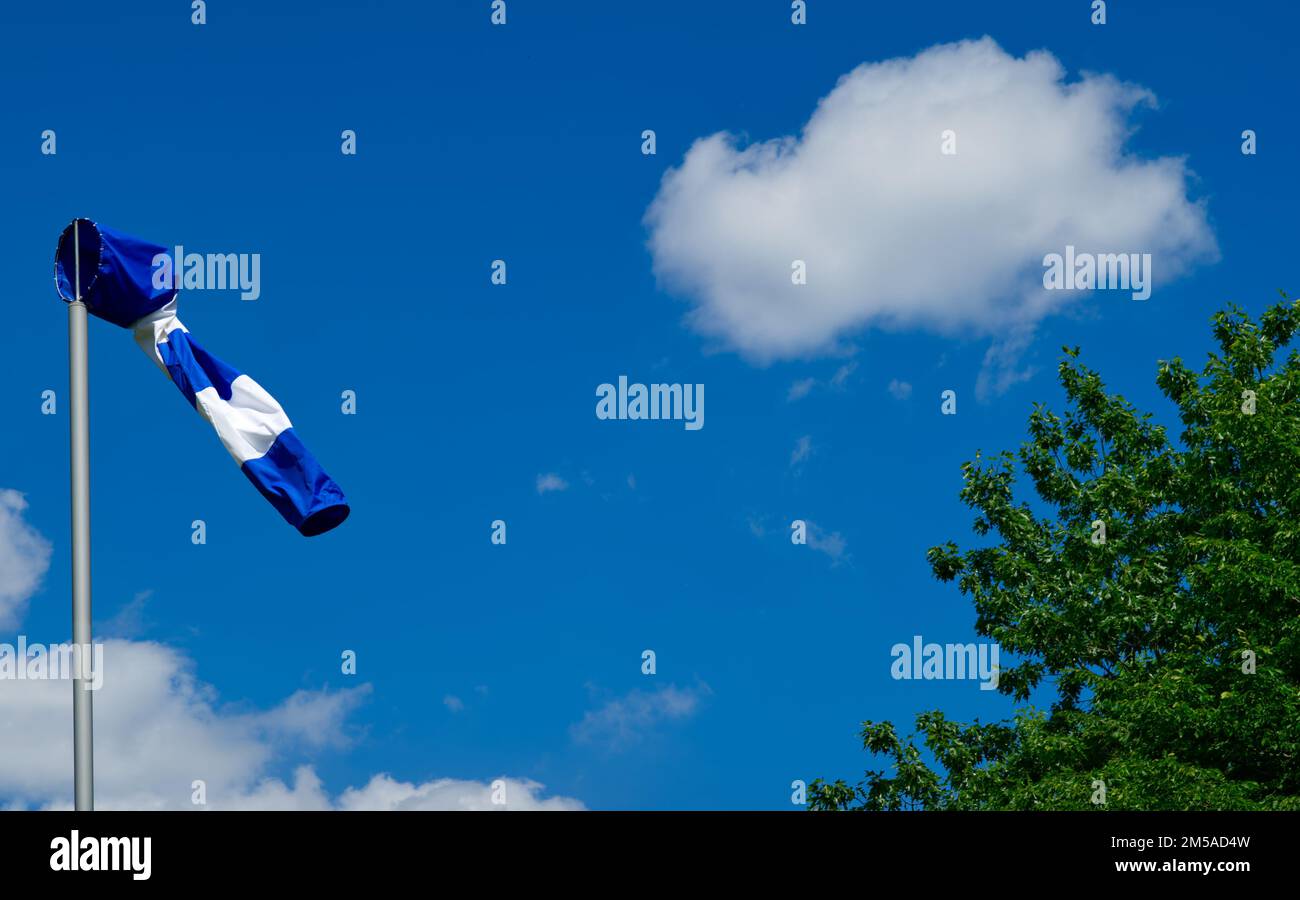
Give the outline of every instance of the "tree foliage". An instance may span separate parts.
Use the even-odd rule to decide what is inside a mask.
[[[1000,672],[998,689],[1021,702],[1013,721],[994,724],[957,724],[935,710],[916,717],[916,734],[902,740],[890,722],[863,722],[863,748],[890,760],[889,770],[867,772],[861,784],[813,782],[808,796],[813,809],[1300,809],[1300,352],[1284,352],[1300,324],[1300,304],[1284,298],[1254,321],[1235,305],[1213,316],[1217,346],[1199,375],[1178,359],[1159,363],[1156,381],[1183,423],[1176,441],[1081,363],[1078,348],[1066,348],[1058,373],[1068,406],[1061,416],[1037,403],[1017,459],[1048,515],[1040,515],[1014,497],[1017,455],[1008,452],[964,464],[961,500],[976,512],[973,528],[987,545],[964,550],[949,541],[926,554],[936,578],[955,584],[974,604],[977,631],[1018,659]],[[1026,705],[1040,684],[1055,691],[1048,711]],[[932,769],[915,742],[919,737],[938,765]],[[1105,804],[1098,804],[1097,782],[1105,784]]]

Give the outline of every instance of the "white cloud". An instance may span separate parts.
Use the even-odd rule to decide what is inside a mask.
[[[156,642],[109,639],[103,641],[103,684],[94,695],[96,808],[104,809],[192,809],[193,781],[205,782],[207,809],[581,809],[581,802],[567,797],[541,797],[543,786],[530,780],[504,777],[507,806],[493,805],[491,783],[443,778],[419,784],[396,782],[388,774],[376,774],[364,785],[331,798],[303,754],[328,749],[343,750],[354,742],[347,718],[370,694],[370,685],[342,690],[298,691],[268,710],[219,704],[216,689],[196,679],[194,662],[177,649]],[[0,755],[0,808],[71,808],[72,787],[71,685],[65,680],[21,680],[0,678],[0,732],[10,737]],[[16,491],[0,491],[0,569],[7,605],[2,609],[17,625],[18,611],[48,567],[49,543],[20,518],[26,504]],[[290,782],[275,777],[274,771],[294,764]],[[126,608],[144,604],[147,591]]]
[[[330,798],[311,765],[299,762],[289,783],[273,776],[274,767],[289,764],[301,750],[344,749],[353,743],[346,718],[369,695],[370,686],[334,691],[299,691],[271,709],[252,712],[218,706],[216,690],[194,678],[193,663],[177,650],[154,642],[105,641],[103,687],[94,694],[96,806],[105,809],[192,809],[192,781],[205,781],[208,809],[282,809],[491,808],[488,783],[443,778],[417,785],[401,784],[380,773],[363,786]],[[71,804],[71,690],[67,681],[0,680],[0,722],[5,733],[23,735],[0,755],[0,795],[10,806],[63,808]],[[541,798],[541,786],[525,779],[506,779],[508,808],[581,808],[581,802],[565,797]]]
[[[145,615],[145,608],[153,594],[152,589],[136,592],[132,600],[122,606],[112,617],[97,625],[95,631],[96,638],[112,637],[131,638],[139,637],[147,631],[150,624]]]
[[[858,365],[856,361],[850,361],[839,368],[830,380],[831,387],[837,389],[842,389],[845,385],[850,377],[856,370]]]
[[[352,743],[343,726],[347,717],[372,690],[367,683],[358,687],[334,692],[299,690],[271,710],[247,716],[250,723],[275,746],[288,746],[299,745],[312,748],[327,748],[344,749]]]
[[[645,739],[663,722],[687,720],[698,712],[704,699],[712,693],[708,685],[701,682],[695,687],[679,688],[675,685],[669,685],[650,691],[634,689],[622,697],[611,699],[599,708],[587,712],[581,721],[571,726],[570,733],[575,742],[582,744],[599,744],[612,751],[622,750]]]
[[[449,694],[444,696],[442,703],[453,713],[458,713],[464,710],[465,705],[462,699],[454,695]]]
[[[787,401],[794,402],[807,396],[817,384],[816,379],[811,377],[800,379],[791,384],[787,394]]]
[[[833,565],[838,565],[847,560],[847,541],[839,532],[827,532],[813,521],[807,521],[806,544],[811,548],[827,555],[832,561]]]
[[[792,383],[787,393],[787,402],[795,402],[809,395],[815,388],[822,386],[833,391],[844,391],[849,379],[858,367],[857,362],[851,361],[839,367],[829,380],[823,384],[813,377],[799,379]]]
[[[569,487],[569,483],[559,475],[555,473],[546,473],[537,475],[536,486],[537,492],[540,495],[555,491],[566,491]]]
[[[850,560],[847,550],[847,541],[840,532],[828,532],[818,524],[810,520],[804,520],[806,545],[812,549],[824,554],[830,558],[833,568]],[[781,534],[783,538],[788,540],[790,533],[781,530],[769,531],[766,523],[768,516],[749,515],[746,520],[752,536],[762,541],[772,534]]]
[[[811,436],[806,435],[799,438],[793,451],[790,458],[790,464],[791,468],[797,468],[812,455],[813,449]]]
[[[104,640],[103,685],[94,695],[97,805],[107,808],[184,808],[190,806],[191,781],[205,780],[210,805],[226,807],[257,791],[257,785],[284,747],[346,743],[342,719],[367,695],[368,687],[335,692],[298,692],[276,708],[258,712],[224,712],[215,707],[216,691],[195,679],[192,662],[175,649],[158,643]],[[71,688],[67,681],[0,680],[0,718],[7,733],[25,735],[0,755],[0,795],[36,805],[57,804],[71,795]]]
[[[51,552],[51,544],[24,519],[28,504],[23,494],[11,489],[0,489],[0,630],[9,630],[16,627],[26,609],[27,602],[38,587],[49,567]]]
[[[1189,172],[1182,158],[1140,159],[1124,152],[1133,108],[1155,102],[1150,92],[1106,75],[1088,75],[1068,84],[1061,64],[1045,50],[1014,58],[989,39],[936,46],[911,57],[858,66],[819,103],[800,135],[742,146],[723,132],[695,141],[680,166],[669,171],[646,215],[655,272],[664,284],[691,299],[690,325],[757,362],[835,352],[849,336],[867,327],[928,330],[942,335],[991,335],[1000,349],[987,357],[980,391],[1003,389],[1023,376],[1017,363],[1038,322],[1068,302],[1069,294],[1042,290],[1043,256],[1072,244],[1084,251],[1152,253],[1156,290],[1196,261],[1218,256],[1203,207],[1186,199]],[[957,155],[941,154],[941,133],[950,129],[957,134]],[[807,262],[807,284],[791,285],[791,261]]]
[[[906,400],[911,397],[913,388],[909,382],[892,379],[887,387],[889,392],[896,400]]]
[[[441,779],[418,784],[394,781],[389,775],[377,775],[362,789],[347,789],[338,799],[337,808],[349,810],[581,810],[585,808],[581,802],[568,797],[556,796],[545,798],[539,796],[544,786],[532,780],[505,778],[499,779],[503,804],[493,803],[494,785],[490,783],[452,779]]]

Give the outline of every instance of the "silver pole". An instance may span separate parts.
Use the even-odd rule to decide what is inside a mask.
[[[81,676],[89,673],[91,638],[90,533],[87,308],[80,295],[79,223],[74,220],[75,294],[77,299],[69,304],[69,364],[71,423],[70,429],[72,552],[72,607],[74,658],[80,657],[81,665],[76,668],[73,684],[74,795],[76,811],[93,810],[93,776],[92,695],[88,683]]]

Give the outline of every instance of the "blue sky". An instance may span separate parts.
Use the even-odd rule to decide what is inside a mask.
[[[351,520],[324,537],[303,540],[247,485],[207,427],[113,325],[91,322],[91,367],[95,624],[169,649],[216,693],[202,701],[218,719],[283,708],[287,697],[352,698],[319,722],[335,740],[259,738],[268,755],[231,781],[285,780],[310,764],[331,797],[387,772],[397,781],[528,779],[593,808],[788,808],[792,780],[860,776],[859,723],[940,708],[958,719],[1005,717],[1010,701],[970,683],[892,681],[889,650],[895,642],[974,640],[970,604],[930,576],[924,550],[950,538],[969,545],[972,514],[957,502],[963,460],[1020,444],[1033,401],[1061,405],[1052,373],[1062,344],[1076,345],[1117,391],[1168,418],[1153,381],[1157,359],[1179,355],[1199,365],[1209,345],[1208,316],[1229,300],[1257,312],[1293,283],[1295,91],[1287,38],[1298,23],[1293,8],[1263,3],[1111,4],[1106,26],[1090,25],[1087,2],[864,4],[810,0],[807,26],[792,26],[787,2],[713,2],[691,5],[510,2],[506,26],[491,26],[487,0],[438,4],[312,4],[308,10],[214,2],[203,27],[191,25],[185,3],[148,2],[123,10],[88,2],[5,10],[0,46],[3,263],[9,324],[0,340],[0,487],[24,495],[23,521],[53,545],[49,565],[13,634],[51,643],[68,638],[66,319],[49,277],[58,232],[78,214],[170,246],[262,254],[262,298],[250,303],[229,292],[182,294],[181,316],[201,342],[270,389],[354,506]],[[1015,364],[1036,373],[978,400],[974,388],[996,334],[912,325],[839,329],[835,345],[790,355],[745,353],[687,319],[699,299],[656,276],[646,215],[664,177],[700,138],[727,131],[753,143],[799,133],[820,101],[853,68],[988,34],[1011,58],[1047,49],[1073,81],[1088,71],[1146,87],[1159,101],[1128,116],[1127,154],[1186,161],[1186,199],[1202,211],[1218,256],[1193,261],[1143,303],[1100,291],[1038,320]],[[595,419],[595,387],[618,378],[706,385],[706,427]],[[50,790],[0,772],[0,801],[57,802]],[[828,552],[787,540],[795,517],[843,540]],[[922,287],[946,261],[902,258]],[[101,761],[101,791],[126,792],[129,767],[116,774]],[[940,393],[957,391],[958,415],[940,416]],[[491,260],[507,260],[508,284],[490,284]],[[340,154],[341,130],[356,130],[357,156]],[[59,415],[41,415],[43,390],[58,392]],[[492,520],[507,521],[507,545],[489,543]],[[1258,155],[1241,154],[1242,130],[1258,132]],[[551,472],[569,487],[540,493],[537,478]],[[357,415],[340,414],[341,391],[357,392]],[[357,651],[358,675],[340,673],[343,650]],[[40,154],[43,130],[57,132],[57,156]],[[657,154],[641,154],[642,130],[656,130]],[[191,544],[192,520],[207,522],[208,543]],[[640,674],[644,649],[657,652],[657,674]],[[166,730],[140,734],[166,754]]]

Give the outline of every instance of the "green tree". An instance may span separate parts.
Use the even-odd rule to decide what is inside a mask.
[[[1218,346],[1199,375],[1176,359],[1158,364],[1157,386],[1176,405],[1182,428],[1176,442],[1080,362],[1078,348],[1066,349],[1058,374],[1068,402],[1063,416],[1036,404],[1018,458],[1048,516],[1013,498],[1017,460],[1010,452],[964,464],[961,500],[976,512],[973,528],[989,545],[962,550],[952,541],[927,551],[936,578],[955,582],[976,608],[976,630],[1021,660],[1001,671],[998,689],[1022,704],[1011,721],[962,725],[933,710],[916,717],[916,734],[902,740],[890,722],[863,722],[863,748],[890,760],[888,770],[869,771],[859,785],[815,780],[808,793],[812,809],[1300,809],[1300,352],[1282,352],[1300,326],[1300,303],[1284,296],[1255,322],[1235,305],[1213,316],[1213,333]],[[1030,693],[1042,684],[1055,691],[1049,711],[1028,706]],[[932,769],[915,742],[919,736],[938,764]]]

